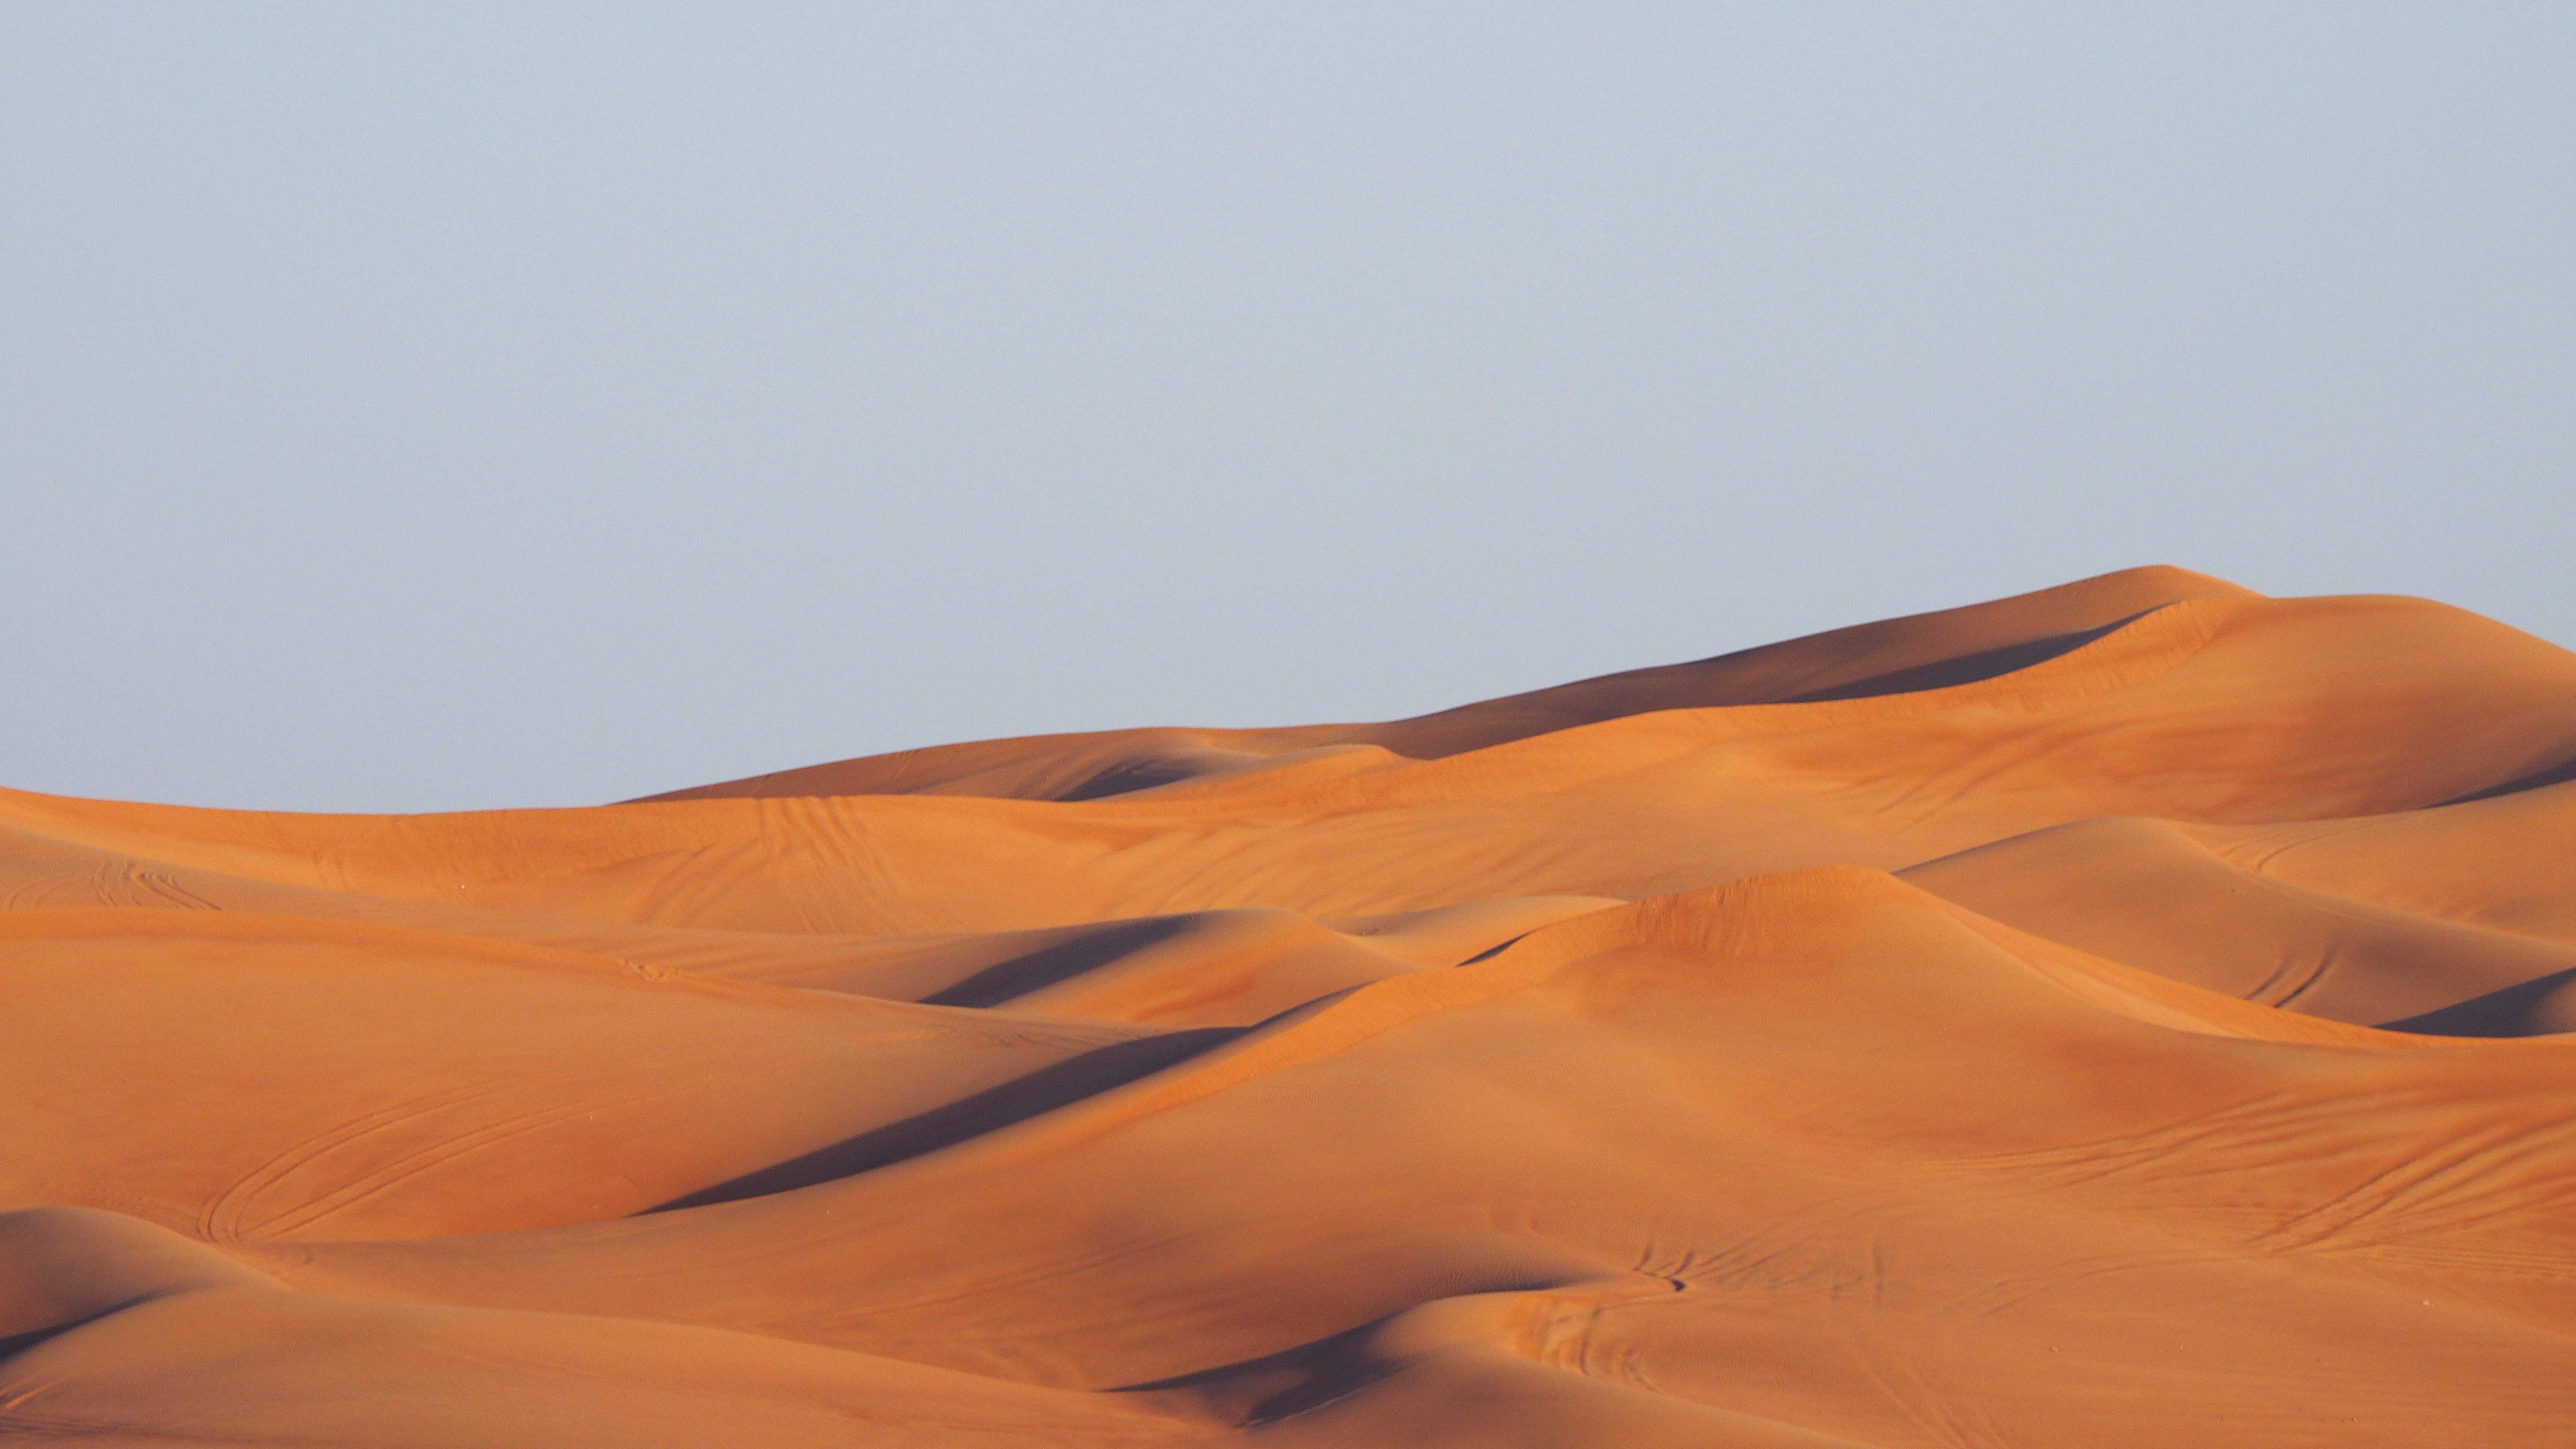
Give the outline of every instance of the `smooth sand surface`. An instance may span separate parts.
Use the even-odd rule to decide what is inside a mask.
[[[1384,724],[1054,735],[858,759],[592,809],[395,817],[262,814],[0,794],[0,1439],[106,1445],[2133,1445],[2520,1445],[2565,1442],[2576,1408],[2576,773],[2576,656],[2471,614],[2408,598],[2277,599],[2159,567]]]

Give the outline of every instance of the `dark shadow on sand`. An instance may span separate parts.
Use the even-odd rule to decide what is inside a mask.
[[[1145,918],[1111,925],[985,968],[921,1000],[928,1005],[983,1008],[994,1006],[1090,971],[1127,954],[1177,936],[1193,924],[1188,916]]]
[[[2141,613],[2092,629],[2046,637],[1936,661],[1798,695],[1782,702],[1800,703],[1875,697],[1945,688],[2001,677],[2071,652],[2108,635],[2145,616]]]
[[[646,1209],[648,1214],[764,1196],[863,1173],[985,1134],[1156,1072],[1243,1035],[1242,1028],[1200,1028],[1123,1042],[1093,1050],[960,1100]]]
[[[2436,807],[2462,804],[2530,791],[2576,780],[2576,758],[2572,758],[2562,764],[2528,774],[2482,790],[2443,801]]]
[[[1183,760],[1167,758],[1150,758],[1117,764],[1098,772],[1054,799],[1067,803],[1098,799],[1157,787],[1193,778],[1204,772],[1202,767]]]
[[[2380,1024],[2380,1029],[2407,1033],[2461,1037],[2504,1038],[2551,1034],[2551,1029],[2535,1025],[2535,1012],[2550,998],[2576,982],[2576,969],[2556,972],[2405,1019]]]

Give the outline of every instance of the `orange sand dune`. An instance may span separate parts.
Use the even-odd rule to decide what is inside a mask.
[[[1612,675],[1387,724],[1262,730],[1136,730],[981,742],[857,759],[666,793],[651,799],[921,793],[1083,800],[1228,772],[1283,755],[1369,745],[1419,759],[1437,758],[1580,725],[1649,711],[1889,694],[1987,678],[2066,652],[2106,628],[2162,605],[2204,595],[2249,596],[2232,584],[2173,568],[2144,568],[1967,608],[1863,625],[1696,662]]]
[[[1380,725],[1049,736],[857,760],[596,809],[395,817],[247,814],[0,793],[0,1084],[0,1435],[88,1443],[1198,1445],[2476,1445],[2556,1442],[2576,1414],[2576,750],[2576,656],[2470,614],[2404,598],[2273,600],[2178,569],[2148,570]]]
[[[2168,821],[2098,819],[2036,832],[1911,868],[1907,879],[1981,913],[2071,945],[2245,999],[2343,1021],[2377,1024],[2448,1007],[2516,985],[2576,970],[2576,945],[2453,922],[2346,895],[2332,894],[2246,869]],[[2497,1022],[2477,1035],[2576,1030],[2576,1018],[2557,1024]]]

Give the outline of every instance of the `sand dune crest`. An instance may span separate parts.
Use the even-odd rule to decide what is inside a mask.
[[[1,791],[0,1437],[87,1443],[1197,1445],[2501,1444],[2554,1442],[2576,1416],[2576,876],[2576,655],[2419,599],[2272,599],[2181,569],[2157,568],[1379,723],[1049,735],[849,760],[592,809],[385,817],[213,811]]]

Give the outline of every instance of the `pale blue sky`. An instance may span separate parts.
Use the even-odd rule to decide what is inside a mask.
[[[2185,6],[131,6],[83,2],[0,8],[0,784],[239,807],[382,810],[585,803],[907,745],[1062,729],[1381,718],[2163,560],[2278,593],[2425,593],[2576,644],[2576,6]]]

